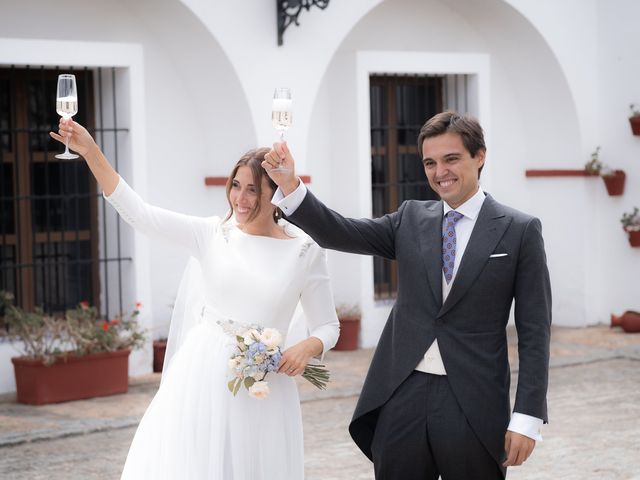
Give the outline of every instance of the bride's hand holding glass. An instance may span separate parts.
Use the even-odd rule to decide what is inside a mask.
[[[86,158],[87,154],[93,149],[98,149],[97,145],[92,137],[84,127],[78,123],[74,122],[71,118],[67,119],[61,117],[59,124],[59,129],[58,133],[50,132],[50,136],[64,145],[68,140],[68,146],[73,150],[77,152],[81,155]]]
[[[78,111],[78,99],[75,75],[71,74],[62,74],[58,76],[56,102],[56,111],[64,120],[70,120]],[[56,158],[69,160],[78,158],[78,155],[70,152],[68,142],[65,142],[65,152],[55,155]]]

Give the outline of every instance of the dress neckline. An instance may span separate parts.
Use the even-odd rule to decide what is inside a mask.
[[[255,238],[261,238],[274,240],[279,241],[288,241],[295,240],[300,237],[290,235],[287,231],[286,226],[283,227],[284,233],[290,238],[279,238],[265,235],[251,234],[244,231],[237,226],[239,225],[233,225],[233,229],[238,232],[245,236]]]

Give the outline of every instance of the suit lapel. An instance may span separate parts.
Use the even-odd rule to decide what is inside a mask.
[[[480,211],[450,292],[438,315],[442,316],[452,308],[464,295],[473,284],[488,260],[511,221],[510,217],[506,217],[500,206],[491,196],[487,195]]]
[[[442,304],[441,258],[443,205],[441,201],[426,207],[426,214],[420,218],[418,226],[418,243],[420,248],[422,261],[423,261],[427,275],[428,282],[436,304],[440,308]]]

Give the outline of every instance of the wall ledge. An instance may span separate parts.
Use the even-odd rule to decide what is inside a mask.
[[[552,169],[548,170],[538,169],[528,169],[524,172],[526,177],[598,177],[598,174],[590,173],[583,169]]]
[[[219,176],[208,176],[204,178],[205,186],[225,186],[229,177],[223,176],[225,177]],[[311,184],[311,177],[308,175],[300,175],[301,180],[306,184]]]

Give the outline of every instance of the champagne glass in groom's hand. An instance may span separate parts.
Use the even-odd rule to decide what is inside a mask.
[[[284,133],[292,126],[292,101],[290,88],[283,87],[275,89],[272,106],[272,126],[279,132],[280,142],[284,143]],[[274,168],[283,171],[287,169],[282,163]]]

